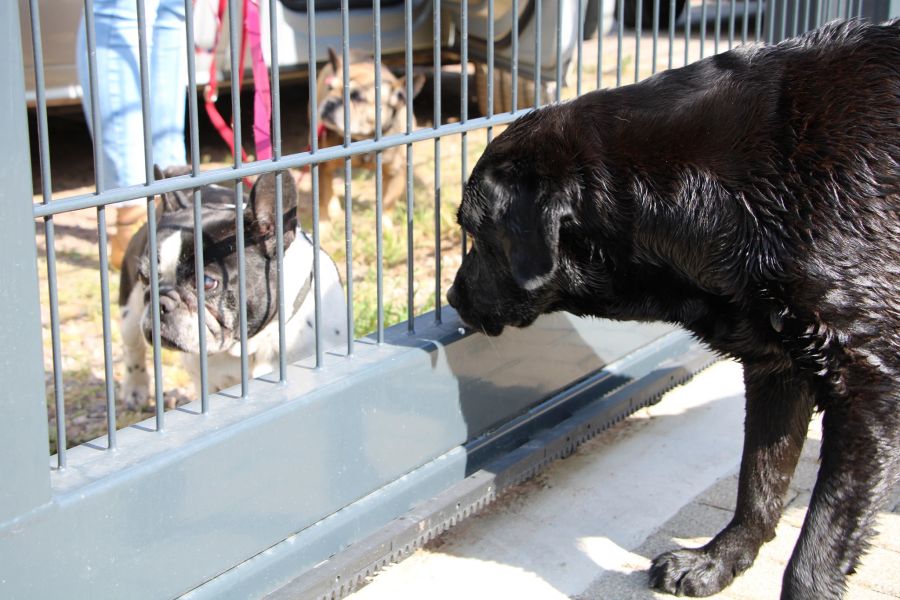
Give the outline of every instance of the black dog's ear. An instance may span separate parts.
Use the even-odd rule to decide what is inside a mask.
[[[260,236],[264,239],[266,255],[270,257],[274,256],[276,252],[276,225],[278,216],[276,210],[276,173],[267,173],[260,176],[253,185],[250,194],[250,209],[252,216],[252,226],[254,234]],[[284,249],[286,250],[295,238],[297,223],[297,194],[295,181],[289,172],[282,172],[281,176],[282,182],[282,216],[284,227]]]
[[[556,214],[552,208],[542,209],[538,201],[538,190],[532,185],[514,186],[514,196],[509,203],[505,221],[505,235],[504,246],[514,280],[523,290],[532,291],[544,285],[553,275],[557,267],[559,232],[561,215]]]

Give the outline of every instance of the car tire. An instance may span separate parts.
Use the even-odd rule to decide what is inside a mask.
[[[652,28],[653,24],[653,18],[654,0],[624,0],[624,22],[625,26],[633,28],[636,24],[636,12],[637,2],[642,2],[642,28],[647,29]],[[659,25],[660,29],[667,28],[670,20],[671,4],[669,0],[659,0]],[[685,0],[676,0],[676,11],[674,17],[677,20],[683,11],[685,4]]]

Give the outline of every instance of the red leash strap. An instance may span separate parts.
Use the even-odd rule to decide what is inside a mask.
[[[261,23],[258,0],[245,0],[244,9],[245,9],[244,32],[249,41],[253,69],[254,91],[254,119],[253,123],[254,139],[258,160],[272,159],[271,135],[271,95],[269,75],[263,56],[261,41]],[[274,19],[274,14],[269,16]]]
[[[254,140],[257,152],[257,160],[263,160],[272,158],[271,141],[271,94],[268,73],[262,53],[259,8],[257,0],[244,0],[243,7],[244,15],[240,47],[239,73],[236,78],[237,88],[231,92],[239,94],[244,73],[247,44],[249,39],[253,67],[254,87]],[[219,0],[215,43],[210,62],[209,82],[205,90],[204,98],[206,111],[213,125],[234,156],[236,149],[234,127],[240,124],[227,123],[216,107],[218,85],[217,76],[215,50],[218,46],[228,0]],[[240,148],[242,159],[247,160],[245,148]],[[245,178],[246,185],[252,185],[249,179]]]

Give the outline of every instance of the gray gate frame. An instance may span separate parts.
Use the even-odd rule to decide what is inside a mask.
[[[99,442],[70,449],[67,469],[54,469],[49,456],[34,218],[77,207],[78,201],[32,207],[30,160],[17,2],[0,4],[0,56],[0,130],[6,132],[8,152],[0,166],[4,219],[0,220],[0,323],[5,344],[0,351],[0,375],[8,390],[0,396],[0,473],[0,597],[12,599],[73,598],[245,598],[249,597],[300,598],[344,592],[373,566],[404,552],[491,499],[502,489],[644,404],[715,359],[686,334],[669,326],[580,320],[565,314],[547,316],[527,330],[514,330],[495,340],[465,333],[452,310],[444,308],[441,324],[430,313],[384,332],[384,341],[359,340],[352,360],[333,359],[289,365],[286,384],[273,377],[250,381],[248,395],[230,390],[209,396],[210,411],[201,411],[199,401],[166,413],[166,429],[158,432],[150,421],[120,430],[114,451]],[[206,172],[193,180],[195,185],[268,170],[258,163],[233,171]],[[513,119],[515,114],[471,120],[458,126],[462,132]],[[404,143],[433,137],[427,130],[403,137]],[[150,193],[180,186],[160,181],[146,188]],[[398,143],[385,137],[383,147]]]

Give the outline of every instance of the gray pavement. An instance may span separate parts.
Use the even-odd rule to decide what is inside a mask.
[[[425,600],[498,598],[535,599],[618,600],[670,598],[648,591],[646,570],[653,556],[678,546],[699,546],[729,521],[734,504],[742,439],[743,395],[740,365],[725,361],[712,366],[685,385],[669,392],[659,404],[644,410],[582,446],[574,455],[556,463],[532,480],[508,491],[484,512],[460,524],[401,563],[386,568],[366,586],[349,597],[353,600]],[[764,546],[753,567],[715,598],[734,600],[778,599],[782,572],[798,535],[816,473],[821,423],[814,420],[775,540]],[[900,496],[896,495],[878,520],[879,534],[858,573],[851,578],[848,600],[900,599]]]

